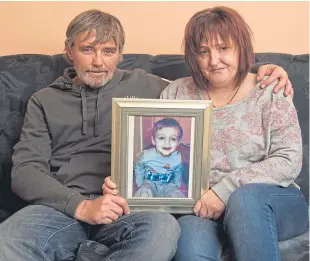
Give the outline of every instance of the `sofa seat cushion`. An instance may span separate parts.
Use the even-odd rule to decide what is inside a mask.
[[[296,261],[294,260],[303,261],[309,261],[309,231],[307,231],[307,232],[299,236],[292,239],[286,240],[279,243],[280,250],[282,261]]]
[[[309,231],[308,231],[297,237],[280,242],[279,243],[280,253],[281,257],[281,261],[309,261]],[[228,247],[224,248],[224,250],[222,256],[222,261],[236,261],[233,259],[232,250]]]

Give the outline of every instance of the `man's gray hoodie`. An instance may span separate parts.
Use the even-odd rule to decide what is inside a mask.
[[[111,152],[111,135],[112,97],[122,98],[127,97],[150,98],[159,98],[160,93],[169,83],[140,69],[130,71],[116,70],[112,79],[105,86],[95,89],[82,85],[73,84],[72,80],[76,75],[74,68],[67,68],[64,73],[63,77],[59,77],[53,84],[33,94],[28,103],[20,140],[14,147],[12,175],[12,189],[17,195],[31,204],[37,204],[49,206],[74,218],[75,211],[79,203],[88,198],[90,194],[102,194],[102,186],[105,177],[110,176]]]

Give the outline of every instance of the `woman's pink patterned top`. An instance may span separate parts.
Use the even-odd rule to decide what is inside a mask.
[[[273,90],[276,82],[264,88],[253,88],[245,98],[236,103],[213,109],[213,117],[211,151],[211,170],[209,182],[212,189],[223,201],[226,204],[230,195],[237,187],[249,183],[263,183],[276,184],[280,186],[286,187],[293,183],[301,170],[302,160],[302,147],[301,132],[295,108],[291,98],[283,96],[283,90],[274,95]],[[201,100],[201,96],[191,77],[187,77],[175,81],[168,85],[161,95],[161,99]]]

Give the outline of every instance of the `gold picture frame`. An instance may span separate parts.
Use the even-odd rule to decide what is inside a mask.
[[[200,198],[202,193],[208,189],[209,183],[211,131],[212,119],[212,102],[205,100],[175,100],[153,99],[123,98],[112,98],[112,147],[111,178],[117,185],[121,196],[127,199],[131,212],[155,210],[184,214],[192,213],[194,205]],[[156,144],[154,130],[154,125],[164,122],[176,121],[181,129],[177,134],[182,130],[182,137],[177,139],[178,145],[174,152],[168,152],[173,150],[173,146],[164,147],[163,153],[170,153],[169,156],[162,155]],[[147,165],[145,157],[156,157],[150,161],[157,163],[156,167],[147,167],[142,177],[138,167]],[[148,192],[149,186],[156,188],[156,194],[140,194],[142,185]],[[172,165],[181,166],[182,172],[173,171]],[[165,168],[164,174],[156,169],[158,164],[160,169]],[[167,161],[172,159],[172,154],[174,157],[171,164],[163,164]],[[139,183],[143,176],[143,183]],[[181,163],[177,162],[181,159]]]

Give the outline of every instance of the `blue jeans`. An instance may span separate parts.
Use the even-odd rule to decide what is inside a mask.
[[[191,215],[182,216],[178,220],[181,227],[181,235],[175,257],[175,261],[188,261],[192,260],[199,261],[217,261],[221,260],[223,247],[227,247],[231,248],[234,259],[238,261],[281,261],[278,242],[298,236],[308,229],[308,207],[302,194],[298,189],[293,186],[286,188],[264,184],[247,184],[235,190],[231,195],[228,201],[225,211],[217,221],[210,220]]]
[[[162,212],[143,212],[122,216],[116,221],[108,225],[97,225],[93,226],[77,221],[54,209],[45,206],[33,205],[20,210],[0,225],[0,261],[67,261],[71,260],[80,261],[146,261],[166,261],[171,260],[175,252],[180,234],[180,229],[178,224],[174,217],[169,214]]]

